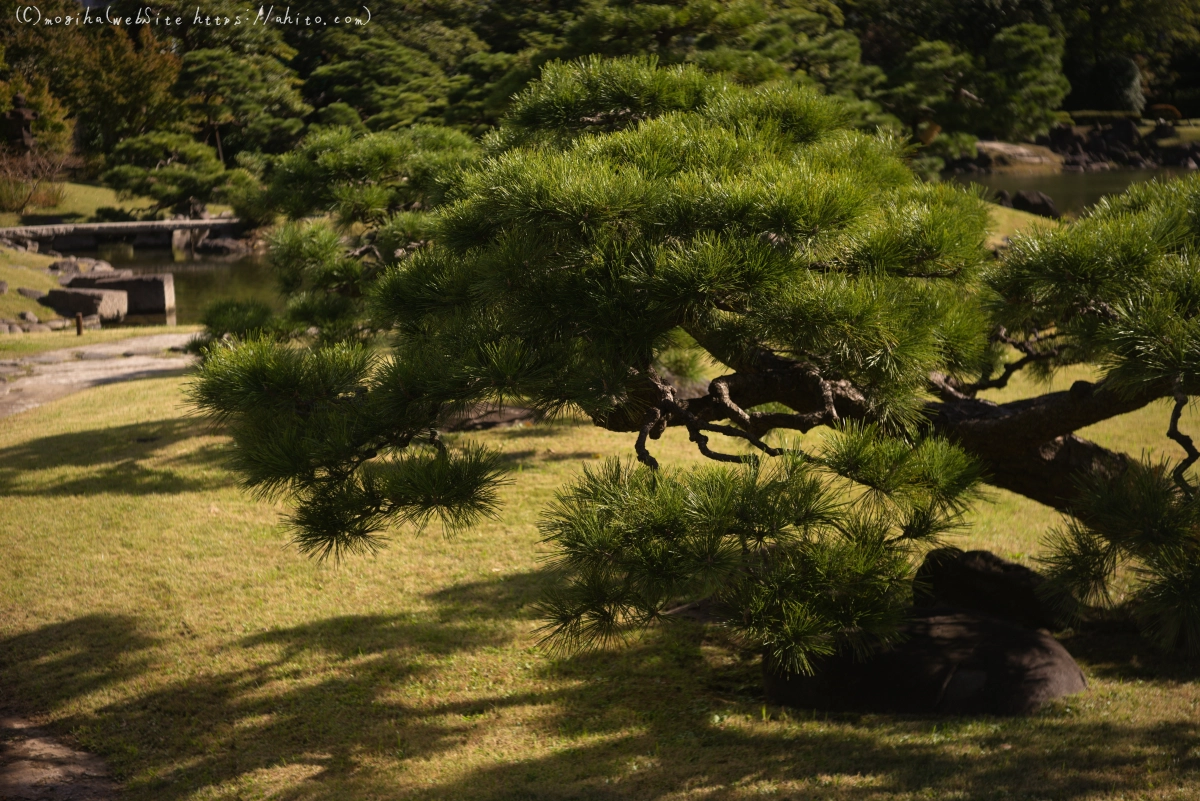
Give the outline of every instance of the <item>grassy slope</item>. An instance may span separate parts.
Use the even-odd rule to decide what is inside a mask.
[[[47,291],[59,286],[57,279],[41,271],[55,259],[44,255],[0,248],[0,280],[8,282],[8,290],[4,295],[0,295],[0,319],[16,320],[20,311],[31,311],[43,320],[59,317],[54,311],[17,293],[17,289],[24,287]],[[0,337],[0,352],[4,349],[4,339]]]
[[[98,208],[106,206],[131,209],[148,205],[148,201],[140,199],[124,201],[119,199],[116,192],[106,187],[89,184],[73,183],[65,183],[65,196],[63,202],[54,208],[36,208],[27,210],[25,217],[14,212],[0,214],[0,227],[44,223],[43,217],[58,217],[69,222],[83,222],[92,218]]]
[[[535,518],[561,481],[602,455],[632,455],[632,439],[585,425],[510,429],[476,436],[505,451],[516,470],[502,517],[453,539],[399,532],[380,554],[322,566],[298,555],[276,523],[281,506],[244,495],[221,464],[228,442],[186,414],[179,391],[185,379],[171,378],[99,387],[0,423],[0,685],[18,707],[107,758],[127,786],[127,799],[634,799],[836,798],[841,799],[1186,799],[1200,783],[1199,690],[1181,667],[1146,650],[1127,633],[1067,641],[1088,672],[1092,690],[1029,719],[936,720],[885,716],[822,716],[762,706],[756,660],[739,656],[715,633],[684,623],[619,650],[555,661],[537,649],[533,604],[544,584]],[[960,543],[1028,557],[1056,516],[999,491]],[[1092,437],[1169,451],[1164,408],[1153,408],[1095,427]],[[655,448],[660,459],[677,464],[697,461],[687,438],[672,430]],[[1183,425],[1195,432],[1200,419],[1191,413]]]
[[[1026,212],[989,203],[989,210],[991,218],[991,224],[987,243],[988,247],[994,249],[1004,243],[1005,239],[1017,233],[1036,226],[1049,227],[1058,225],[1053,220]]]

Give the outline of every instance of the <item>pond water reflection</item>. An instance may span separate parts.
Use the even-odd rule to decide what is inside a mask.
[[[128,245],[116,244],[102,247],[97,251],[90,253],[79,252],[74,255],[105,259],[115,267],[131,269],[137,274],[149,274],[169,272],[174,274],[176,301],[176,320],[178,324],[198,324],[205,308],[214,301],[229,299],[256,299],[267,303],[277,310],[282,310],[283,305],[274,276],[264,256],[260,254],[236,257],[193,256],[185,252],[159,249],[134,249]]]
[[[987,187],[991,195],[1003,189],[1012,194],[1022,190],[1040,191],[1051,197],[1060,213],[1077,215],[1086,208],[1093,205],[1106,195],[1119,194],[1133,184],[1158,178],[1176,177],[1188,171],[1182,170],[1159,169],[1155,170],[1115,170],[1100,172],[1082,172],[1047,174],[991,174],[955,176],[953,180],[966,184],[976,183]]]

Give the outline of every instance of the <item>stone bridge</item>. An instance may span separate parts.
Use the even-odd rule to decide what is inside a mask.
[[[242,228],[242,222],[236,217],[216,217],[208,219],[195,219],[94,223],[68,223],[0,228],[0,241],[5,240],[28,250],[51,249],[62,251],[95,249],[99,243],[114,241],[128,241],[135,247],[174,247],[182,249],[197,243],[204,234],[234,237]]]

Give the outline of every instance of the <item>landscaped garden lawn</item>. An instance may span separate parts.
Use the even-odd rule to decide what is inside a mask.
[[[81,337],[72,325],[60,331],[5,336],[0,334],[0,359],[15,359],[55,350],[61,350],[125,340],[130,338],[163,334],[197,333],[204,329],[199,325],[180,325],[170,326],[162,325],[128,326],[85,330]]]
[[[990,224],[988,232],[988,247],[994,249],[1004,244],[1006,239],[1020,232],[1038,227],[1052,228],[1058,225],[1056,221],[1016,209],[1001,206],[994,204],[989,204]]]
[[[3,704],[106,758],[131,799],[810,799],[1194,799],[1200,791],[1200,694],[1190,669],[1149,649],[1135,633],[1121,629],[1064,638],[1088,674],[1091,690],[1026,719],[960,719],[818,714],[762,704],[757,659],[739,654],[717,631],[682,622],[622,649],[556,660],[539,650],[532,604],[545,584],[535,521],[556,488],[584,464],[632,453],[632,438],[580,424],[521,427],[470,435],[506,452],[514,469],[501,518],[448,540],[438,532],[395,532],[389,547],[375,556],[322,565],[298,554],[277,522],[282,506],[245,495],[222,464],[228,440],[191,414],[182,397],[186,376],[98,387],[0,422],[0,681]],[[1028,560],[1057,514],[995,490],[958,543]],[[1172,454],[1165,406],[1159,405],[1083,432],[1105,444]],[[672,430],[655,447],[664,464],[698,461],[685,433]],[[1200,430],[1198,415],[1187,415],[1184,430]]]
[[[146,207],[152,202],[145,198],[121,199],[115,191],[107,187],[97,185],[72,182],[64,182],[62,186],[64,192],[62,202],[52,208],[30,207],[23,216],[15,212],[0,213],[0,226],[12,226],[42,224],[52,217],[69,222],[86,222],[92,219],[100,207],[110,207],[123,209],[128,211]]]
[[[111,188],[89,183],[63,182],[63,201],[53,208],[29,207],[24,215],[13,212],[0,212],[0,227],[44,224],[54,222],[80,223],[93,221],[99,208],[106,207],[116,208],[135,214],[143,212],[152,206],[154,201],[144,197],[123,198]],[[214,214],[229,210],[230,206],[219,204],[208,204],[208,210]]]
[[[28,288],[46,291],[60,287],[57,279],[43,270],[55,259],[42,254],[28,253],[0,248],[0,280],[8,283],[8,290],[0,296],[0,319],[17,320],[21,311],[29,311],[38,316],[39,320],[60,317],[54,311],[18,293],[18,288]],[[0,336],[0,342],[5,341]]]

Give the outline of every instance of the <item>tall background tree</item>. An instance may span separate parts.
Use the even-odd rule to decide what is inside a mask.
[[[795,81],[847,100],[858,125],[923,129],[914,142],[925,146],[935,128],[945,133],[929,153],[969,151],[969,136],[1032,138],[1057,119],[1053,112],[1063,103],[1072,108],[1140,108],[1144,103],[1181,102],[1189,115],[1197,46],[1197,0],[1097,4],[1086,0],[972,0],[963,4],[938,0],[786,0],[633,2],[629,0],[493,3],[391,3],[374,10],[370,25],[281,26],[196,24],[193,10],[173,1],[154,11],[183,18],[180,26],[10,26],[0,33],[11,71],[44,83],[77,122],[77,142],[95,175],[107,167],[102,160],[122,139],[154,132],[187,133],[216,148],[226,167],[234,168],[238,154],[282,154],[312,127],[344,125],[378,131],[418,124],[446,125],[480,137],[497,126],[511,99],[553,59],[654,54],[664,64],[689,63],[747,85],[779,80]],[[330,21],[346,10],[323,0],[304,12]],[[205,11],[234,19],[249,11],[223,0]],[[75,13],[74,3],[52,0],[45,13]],[[113,11],[134,17],[141,6],[122,0]]]

